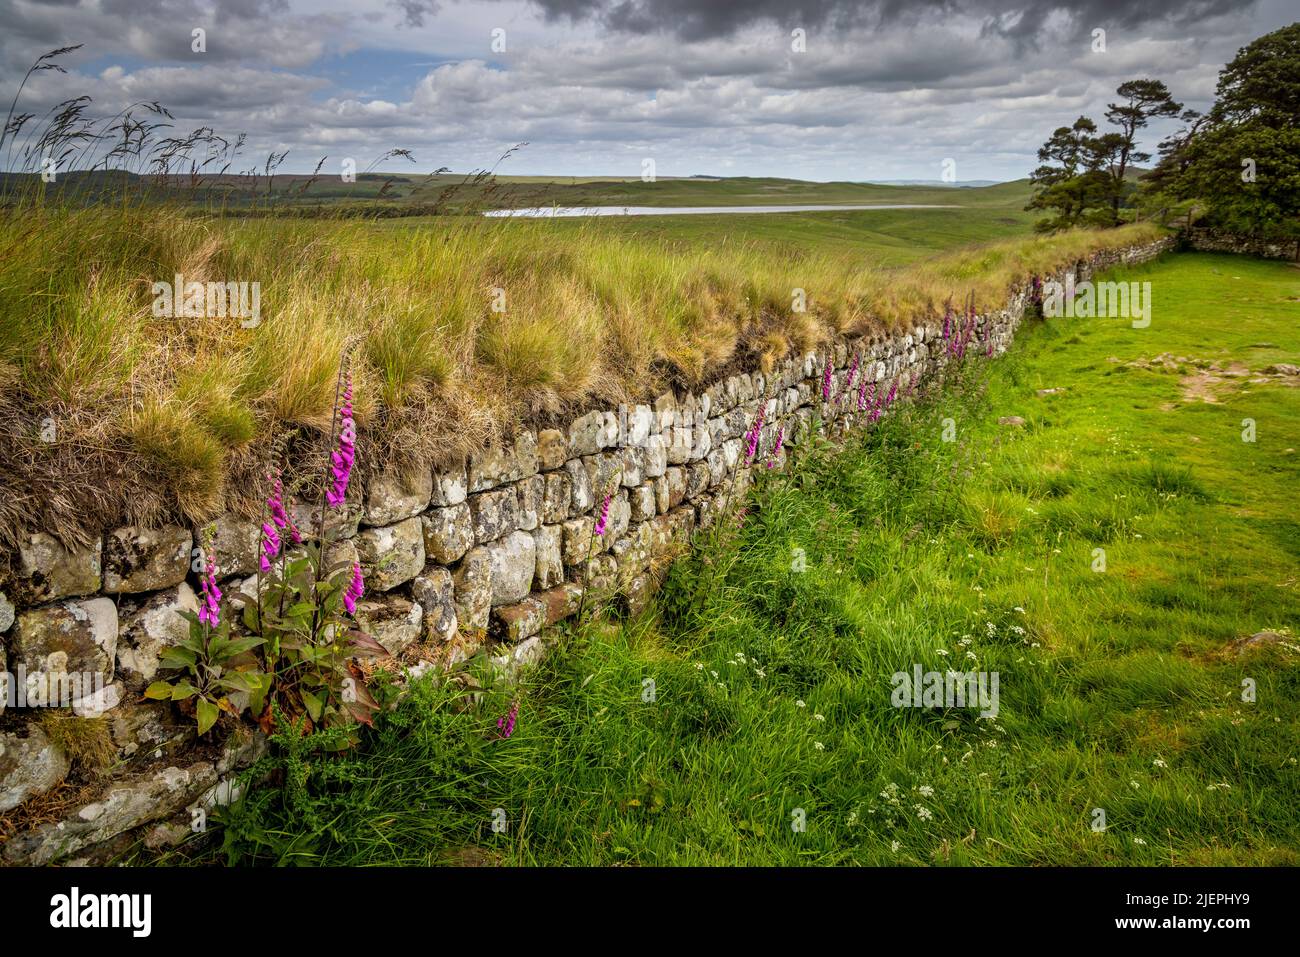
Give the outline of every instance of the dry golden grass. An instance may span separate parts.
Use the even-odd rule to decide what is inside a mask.
[[[86,528],[121,520],[152,521],[168,516],[201,521],[227,508],[246,506],[273,438],[292,430],[296,452],[318,452],[330,422],[339,355],[352,340],[363,471],[385,461],[416,467],[459,458],[520,420],[552,421],[589,404],[653,395],[672,383],[699,387],[740,362],[769,365],[793,350],[807,350],[835,333],[892,327],[940,311],[945,300],[973,293],[979,306],[1001,306],[1011,285],[1097,250],[1155,236],[1147,225],[998,243],[887,272],[842,255],[799,254],[784,258],[741,246],[698,247],[580,232],[557,239],[545,221],[486,222],[466,218],[393,230],[362,222],[221,219],[173,208],[31,206],[0,213],[0,456],[0,541],[31,521],[73,540]],[[151,285],[178,273],[187,281],[260,282],[262,323],[245,329],[236,318],[155,318]],[[57,442],[41,442],[41,422],[55,422]],[[806,291],[807,312],[792,311],[794,289]]]

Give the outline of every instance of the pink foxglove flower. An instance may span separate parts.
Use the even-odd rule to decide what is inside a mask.
[[[784,425],[782,424],[779,428],[773,448],[769,455],[766,465],[767,469],[772,469],[777,465],[777,461],[782,449],[784,434]]]
[[[364,595],[364,582],[361,567],[354,563],[352,577],[343,595],[343,603],[348,614],[354,615],[356,611],[356,602]]]
[[[338,438],[338,447],[331,455],[331,471],[334,485],[327,492],[327,502],[331,507],[338,508],[343,506],[355,457],[355,443],[356,435],[352,404],[352,378],[349,370],[340,408],[340,428]]]
[[[842,401],[845,395],[852,390],[855,377],[859,367],[860,357],[860,353],[855,353],[848,374],[845,384],[844,391],[839,398]]]
[[[747,441],[746,455],[745,462],[746,466],[750,465],[756,455],[765,418],[766,401],[760,405],[755,421],[746,435]]]
[[[201,605],[198,615],[200,621],[214,628],[219,625],[219,604],[222,594],[216,582],[216,563],[214,550],[210,549],[205,558],[204,574],[201,585]]]
[[[512,702],[511,707],[507,715],[498,719],[497,725],[499,737],[503,739],[509,739],[514,731],[517,719],[518,709],[518,700]]]
[[[866,409],[868,382],[864,374],[859,386],[857,400],[857,409],[860,411]],[[874,382],[870,385],[874,393]]]
[[[283,490],[281,478],[277,475],[267,477],[273,482],[272,491],[267,500],[267,504],[272,521],[277,529],[281,531],[287,530],[290,538],[294,544],[300,544],[302,540],[298,529],[287,512],[283,500]]]
[[[829,401],[831,395],[833,368],[832,357],[828,355],[823,373],[822,392],[823,401]]]
[[[610,505],[611,503],[612,493],[607,493],[604,498],[601,509],[600,515],[596,525],[594,534],[598,537],[603,536],[607,530]]]
[[[894,403],[897,393],[899,380],[895,379],[891,385],[891,388],[886,399],[884,404],[886,408]]]
[[[264,522],[262,526],[262,538],[261,542],[262,554],[260,558],[260,568],[263,573],[271,571],[271,561],[279,555],[282,545],[281,538],[272,522]]]

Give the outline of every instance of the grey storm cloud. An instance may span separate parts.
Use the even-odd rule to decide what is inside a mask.
[[[550,20],[595,21],[612,30],[631,33],[672,33],[684,39],[704,39],[731,35],[744,28],[761,23],[848,29],[857,27],[912,26],[959,15],[980,18],[985,32],[1032,42],[1057,18],[1063,18],[1078,33],[1097,26],[1130,28],[1156,22],[1189,23],[1235,10],[1243,11],[1254,5],[1254,0],[1096,0],[1018,3],[1013,0],[866,0],[696,0],[531,0]]]

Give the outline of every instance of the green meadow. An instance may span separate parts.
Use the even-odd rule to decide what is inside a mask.
[[[249,774],[246,798],[221,813],[206,840],[174,851],[169,860],[265,864],[776,865],[1280,865],[1300,863],[1300,529],[1296,509],[1300,395],[1294,376],[1264,371],[1300,356],[1295,266],[1236,257],[1179,253],[1104,277],[1152,283],[1152,324],[1139,330],[1123,319],[1026,319],[1012,352],[995,362],[973,359],[948,386],[903,407],[843,446],[806,449],[793,469],[761,476],[741,526],[677,564],[650,609],[636,618],[600,617],[559,638],[555,651],[517,687],[493,686],[482,670],[436,684],[423,678],[381,719],[357,753],[327,758],[320,737],[280,736],[271,756]],[[915,668],[998,674],[997,715],[959,707],[894,707],[892,677]],[[517,699],[517,730],[502,740],[495,727]]]

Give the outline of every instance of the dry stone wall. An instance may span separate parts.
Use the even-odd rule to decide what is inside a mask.
[[[1300,261],[1300,241],[1281,242],[1201,227],[1193,227],[1184,231],[1187,246],[1193,250],[1205,252],[1219,252],[1251,255],[1263,258]]]
[[[817,427],[834,436],[865,427],[891,397],[903,403],[956,362],[986,360],[1007,350],[1033,293],[1030,283],[1012,293],[1005,309],[974,318],[961,356],[937,318],[887,335],[845,339],[763,371],[733,375],[696,394],[668,393],[629,408],[593,409],[561,429],[519,430],[507,445],[490,449],[450,472],[379,476],[349,501],[331,559],[361,563],[368,595],[356,608],[361,625],[399,660],[449,667],[484,649],[507,672],[539,659],[550,626],[576,613],[586,584],[589,601],[614,597],[634,611],[646,604],[662,567],[741,494],[753,468],[784,467]],[[129,526],[108,530],[89,547],[68,549],[40,530],[26,536],[13,572],[0,590],[0,816],[51,794],[69,772],[69,759],[33,717],[71,686],[70,707],[77,716],[106,722],[118,760],[111,785],[68,806],[62,820],[17,830],[0,852],[10,863],[99,858],[145,824],[146,842],[159,846],[183,838],[194,811],[230,798],[230,774],[254,760],[266,745],[259,733],[242,728],[220,747],[194,744],[191,724],[140,695],[158,672],[160,652],[186,634],[179,610],[197,610],[195,548],[200,530],[179,526],[148,529]],[[216,521],[215,548],[224,594],[237,607],[254,596],[259,524],[227,516]],[[1166,240],[1104,253],[1069,270],[1081,282],[1096,268],[1153,258],[1171,245]],[[757,460],[747,468],[745,436],[762,407],[764,416]],[[299,529],[311,529],[318,503],[291,503]],[[608,490],[610,498],[604,534],[593,535]],[[951,334],[963,335],[960,316]]]

